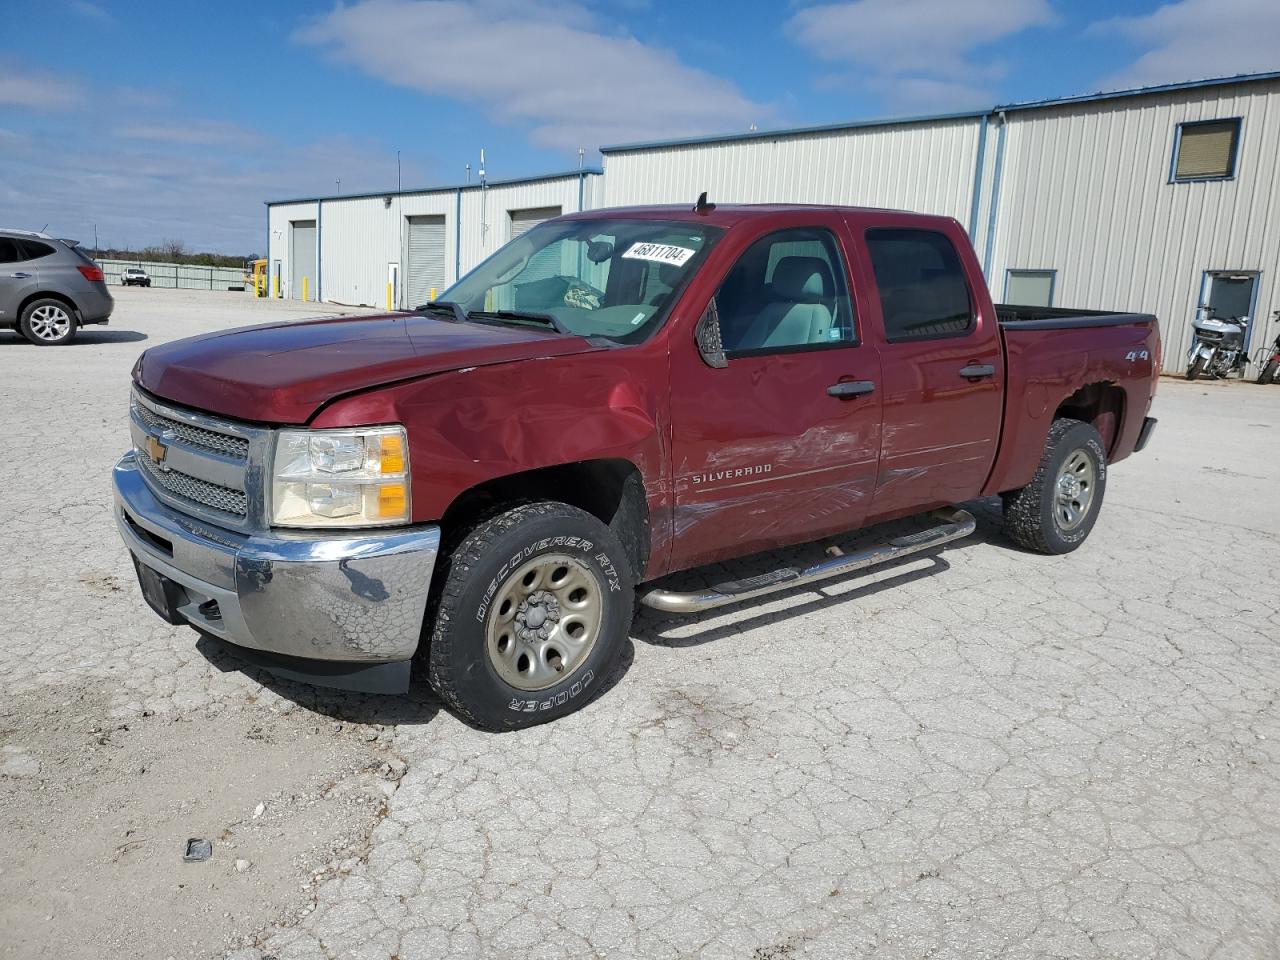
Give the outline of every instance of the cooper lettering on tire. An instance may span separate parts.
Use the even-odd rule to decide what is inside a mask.
[[[513,507],[479,521],[442,563],[440,592],[428,654],[431,683],[446,702],[467,721],[489,730],[515,729],[559,718],[587,704],[617,661],[626,642],[632,614],[633,585],[622,547],[608,526],[590,514],[561,502],[543,501]]]

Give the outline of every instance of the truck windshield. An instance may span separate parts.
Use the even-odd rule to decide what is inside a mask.
[[[440,300],[460,306],[475,321],[549,326],[579,336],[601,336],[628,343],[642,340],[659,324],[689,278],[693,276],[722,230],[701,224],[658,220],[594,219],[549,222],[535,227],[505,246],[442,295]]]

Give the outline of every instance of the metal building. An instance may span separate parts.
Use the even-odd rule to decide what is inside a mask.
[[[1224,315],[1250,315],[1250,355],[1260,352],[1278,333],[1270,314],[1280,309],[1280,71],[1081,97],[1001,105],[982,111],[603,147],[604,169],[407,192],[312,198],[268,204],[270,270],[282,296],[323,299],[342,303],[380,305],[403,307],[423,302],[510,239],[542,219],[582,208],[691,201],[705,189],[718,202],[802,202],[880,206],[951,215],[969,230],[997,301],[1154,312],[1161,318],[1166,372],[1183,370],[1197,305],[1209,302]]]
[[[546,219],[593,206],[601,171],[586,169],[560,174],[404,191],[314,197],[268,202],[268,287],[275,296],[404,309],[426,302],[434,291],[439,292],[515,236]]]
[[[685,200],[705,190],[722,202],[776,201],[877,205],[953,216],[969,229],[997,301],[1154,312],[1161,318],[1166,372],[1182,371],[1197,305],[1208,302],[1225,314],[1251,316],[1250,354],[1261,351],[1278,333],[1270,314],[1280,309],[1280,72],[996,107],[989,111],[606,147],[602,206]]]

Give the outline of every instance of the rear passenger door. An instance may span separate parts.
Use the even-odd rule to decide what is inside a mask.
[[[838,218],[814,213],[804,225],[770,231],[752,241],[719,279],[715,300],[727,367],[709,368],[691,341],[673,345],[671,356],[672,461],[675,504],[672,566],[681,568],[813,538],[832,531],[856,527],[868,509],[874,489],[880,440],[879,361],[875,347],[861,342],[857,330],[842,237],[847,236]]]
[[[988,298],[979,296],[981,274],[962,231],[951,221],[938,221],[938,228],[922,229],[916,224],[873,226],[863,232],[875,303],[880,313],[884,435],[871,520],[878,520],[972,499],[981,491],[995,458],[1002,411],[1004,372],[997,323]]]
[[[27,296],[37,291],[37,281],[35,268],[31,263],[22,241],[15,238],[0,236],[0,327],[16,325],[19,319],[17,315],[20,304]]]

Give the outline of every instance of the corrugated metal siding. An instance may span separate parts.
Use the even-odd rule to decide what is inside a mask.
[[[783,136],[774,139],[697,144],[608,154],[601,206],[683,202],[693,203],[704,189],[713,201],[750,203],[773,202],[880,206],[953,216],[967,225],[981,120],[967,119]]]
[[[388,264],[399,263],[401,289],[393,306],[406,307],[408,217],[431,216],[444,217],[444,280],[451,285],[457,278],[459,264],[464,274],[509,240],[510,211],[555,206],[567,213],[579,210],[591,208],[598,193],[599,176],[588,173],[541,181],[493,186],[482,192],[477,185],[461,189],[462,219],[462,244],[460,252],[457,242],[459,190],[453,189],[398,195],[363,197],[338,198],[268,206],[269,259],[280,260],[284,296],[300,295],[289,290],[293,267],[289,260],[289,222],[316,218],[320,239],[319,290],[312,288],[311,295],[336,303],[385,307]],[[482,216],[489,229],[481,230]]]
[[[1191,326],[1205,270],[1260,270],[1251,346],[1255,351],[1266,343],[1269,314],[1280,307],[1280,198],[1280,82],[1271,81],[1008,114],[1008,136],[991,275],[1000,279],[1008,268],[1057,268],[1056,305],[1156,312],[1161,322],[1166,372],[1182,371],[1192,335]],[[1170,183],[1169,178],[1178,123],[1239,116],[1244,118],[1237,176],[1230,180]]]

